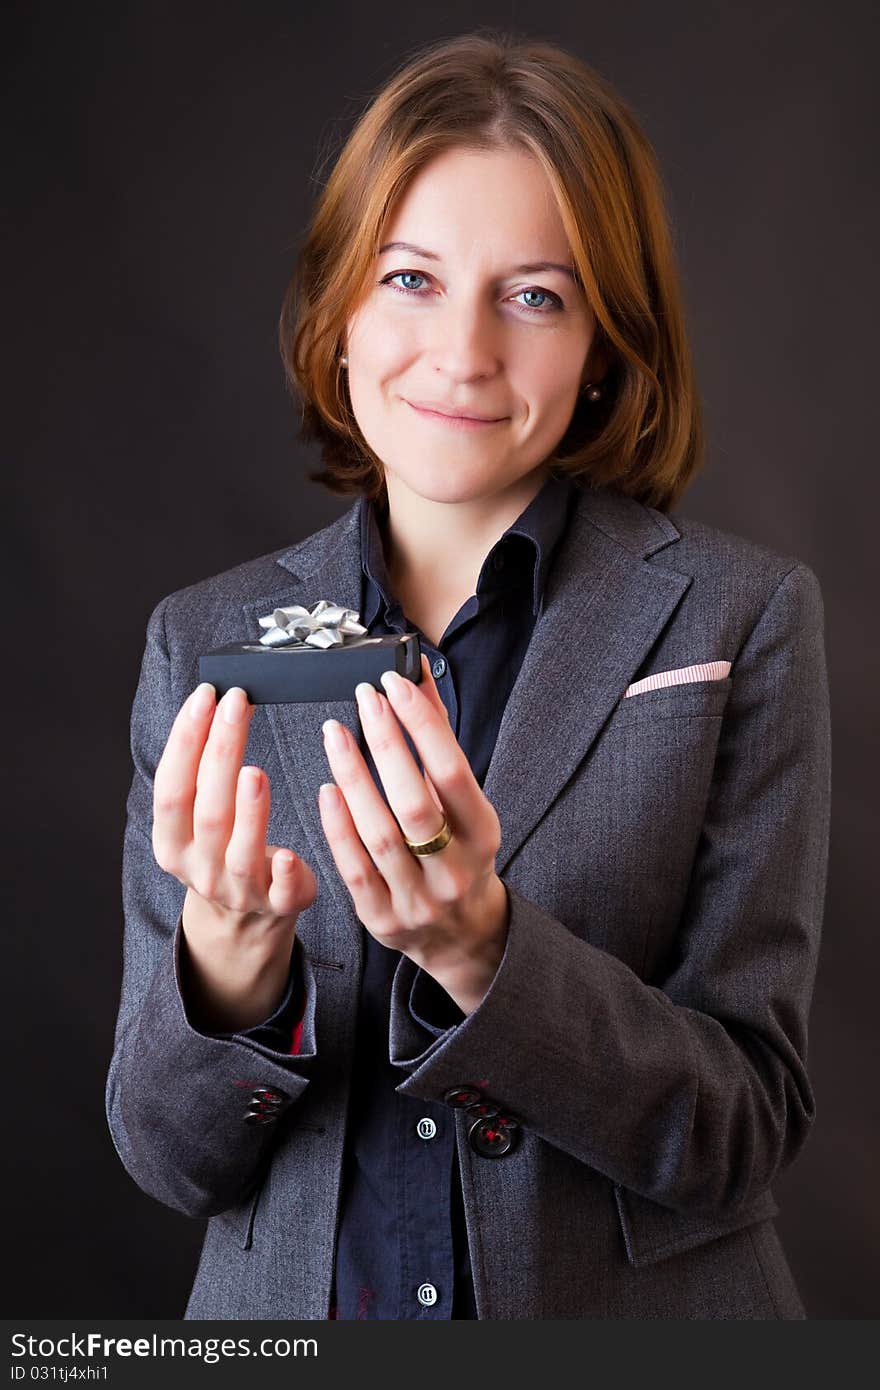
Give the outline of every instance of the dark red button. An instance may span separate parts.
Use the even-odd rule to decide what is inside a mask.
[[[457,1108],[464,1108],[482,1101],[484,1095],[477,1087],[464,1085],[450,1088],[444,1093],[443,1100],[448,1104]]]
[[[469,1141],[471,1146],[478,1155],[489,1158],[499,1158],[510,1152],[516,1145],[520,1132],[518,1126],[501,1125],[495,1117],[477,1120],[469,1131]]]
[[[468,1116],[476,1119],[497,1117],[499,1113],[498,1107],[489,1101],[480,1101],[466,1106],[466,1112]]]

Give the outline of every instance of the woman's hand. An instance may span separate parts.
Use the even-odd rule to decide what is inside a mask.
[[[261,768],[241,765],[253,709],[242,689],[233,687],[217,704],[213,686],[203,682],[182,706],[173,725],[154,776],[153,852],[159,866],[188,887],[183,909],[183,927],[202,1021],[216,1028],[251,1026],[272,1014],[287,979],[296,918],[314,901],[318,887],[312,870],[289,849],[265,844],[270,810],[270,783]]]
[[[437,980],[466,1014],[476,1007],[485,994],[503,955],[508,923],[507,892],[493,868],[500,843],[500,825],[496,811],[482,791],[453,732],[424,654],[421,686],[393,674],[382,678],[389,698],[362,684],[356,690],[363,731],[390,805],[386,805],[363,757],[348,731],[334,720],[325,724],[325,748],[336,783],[322,785],[319,804],[323,827],[339,873],[351,893],[358,917],[378,942],[410,957]],[[417,858],[406,846],[404,836],[418,844],[439,832],[445,814],[454,837],[441,851]],[[425,769],[424,776],[406,745],[401,724],[409,734]],[[342,733],[342,747],[333,747],[334,732]],[[370,714],[370,689],[375,697],[376,714]]]

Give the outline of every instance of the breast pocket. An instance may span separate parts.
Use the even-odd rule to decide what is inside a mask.
[[[645,838],[656,840],[659,851],[676,839],[685,824],[695,831],[701,822],[713,770],[723,716],[731,685],[730,678],[650,690],[621,700],[612,715],[595,750],[592,770],[614,810],[616,826],[644,843]]]
[[[732,677],[719,679],[702,680],[643,691],[621,699],[611,717],[609,729],[625,728],[632,723],[673,719],[704,718],[720,718],[724,712],[732,685]]]
[[[590,941],[626,961],[642,978],[657,952],[664,953],[677,928],[705,818],[724,713],[732,682],[727,678],[651,690],[619,701],[575,777],[566,785],[523,858],[524,869],[534,876],[552,910],[563,920],[581,923]],[[589,911],[578,910],[578,904],[589,903]]]

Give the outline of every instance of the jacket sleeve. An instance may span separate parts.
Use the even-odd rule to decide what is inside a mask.
[[[408,1012],[411,1019],[436,1037],[462,1022],[466,1016],[462,1010],[434,978],[422,970],[417,970],[414,975],[408,1002]]]
[[[806,1069],[808,1016],[819,950],[827,866],[831,777],[830,726],[821,590],[813,571],[799,563],[780,580],[734,662],[705,816],[678,931],[678,945],[664,977],[649,985],[625,964],[507,885],[510,913],[505,952],[487,993],[469,1016],[427,1046],[405,1007],[421,973],[403,956],[392,984],[390,1061],[408,1072],[397,1091],[436,1101],[452,1086],[476,1085],[533,1134],[651,1201],[675,1210],[714,1211],[752,1200],[798,1155],[814,1119],[814,1100]],[[589,913],[589,884],[584,884],[584,915]]]
[[[106,1115],[114,1144],[125,1169],[144,1192],[182,1213],[203,1219],[240,1203],[256,1185],[271,1148],[278,1120],[304,1093],[316,1058],[315,1017],[316,987],[313,969],[298,937],[294,937],[289,983],[301,982],[302,1022],[300,1045],[296,1056],[271,1029],[213,1036],[195,1027],[182,991],[181,963],[183,884],[157,866],[152,849],[153,775],[177,711],[173,706],[165,628],[166,598],[152,612],[131,718],[131,743],[134,766],[124,835],[122,884],[124,919],[121,995],[105,1094]]]

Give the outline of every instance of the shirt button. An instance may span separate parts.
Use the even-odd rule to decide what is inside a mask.
[[[437,1302],[438,1294],[436,1288],[432,1283],[426,1282],[421,1285],[418,1290],[417,1295],[419,1302],[424,1306],[432,1306]]]
[[[429,1117],[423,1117],[418,1122],[416,1126],[416,1130],[419,1137],[425,1140],[429,1140],[433,1138],[437,1132],[437,1128],[433,1119]]]
[[[432,669],[432,673],[435,678],[439,678],[445,675],[447,668],[447,662],[443,657],[439,657],[433,664]]]

